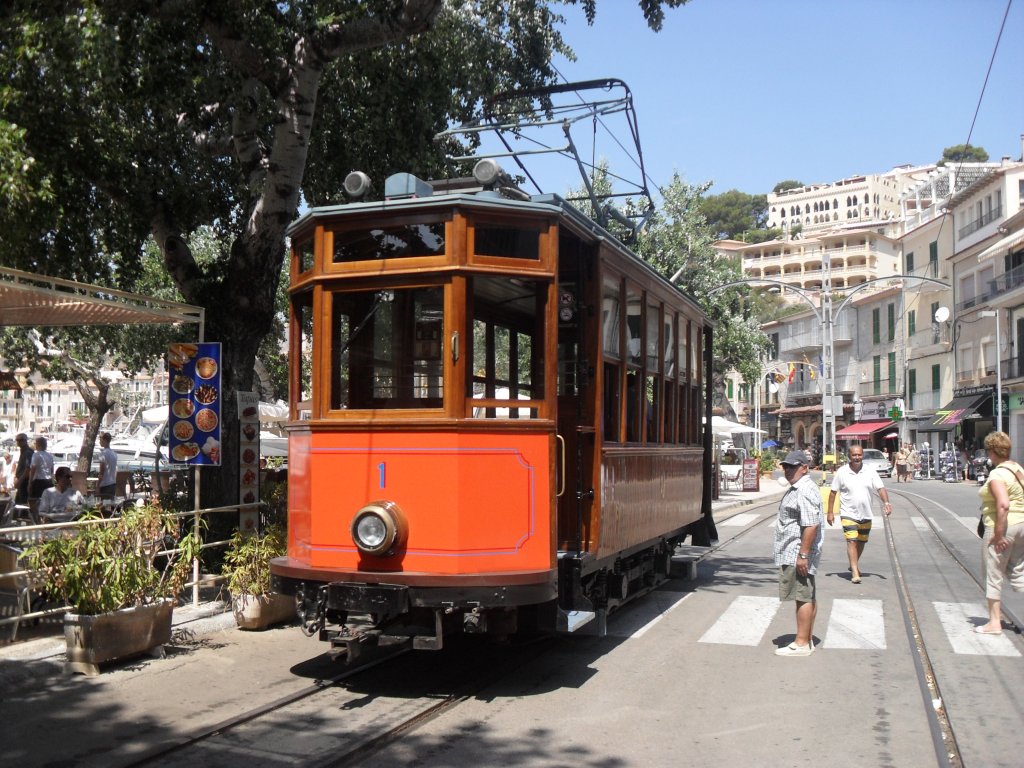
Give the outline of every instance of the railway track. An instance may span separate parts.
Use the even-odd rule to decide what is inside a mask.
[[[481,642],[484,638],[470,638],[465,653],[456,651],[445,658],[439,654],[410,654],[408,648],[383,653],[281,698],[258,705],[221,722],[155,748],[122,765],[133,766],[179,766],[248,764],[248,753],[287,754],[287,762],[321,768],[342,768],[359,764],[412,731],[503,680],[546,651],[558,639],[547,637],[516,644]],[[393,691],[399,685],[405,703],[397,717],[383,718],[373,712],[366,713],[364,691],[372,691],[368,698],[375,699],[380,691]],[[330,749],[303,750],[306,740],[296,734],[311,723],[310,711],[316,712],[316,727],[335,744]],[[395,671],[394,665],[406,663],[406,668]]]
[[[285,697],[252,707],[245,712],[137,756],[129,765],[193,766],[197,764],[240,765],[257,755],[280,753],[280,764],[312,765],[329,768],[370,764],[378,753],[392,754],[411,733],[470,700],[480,700],[482,692],[502,682],[518,680],[516,672],[565,639],[545,638],[525,644],[500,644],[481,642],[481,638],[470,638],[458,648],[455,643],[436,654],[393,654],[353,668],[347,668]],[[886,524],[884,534],[901,615],[931,733],[937,765],[959,768],[970,763],[963,758],[956,720],[946,708],[947,680],[931,658],[935,652],[942,654],[941,642],[921,623],[915,600],[925,599],[918,588],[916,596],[906,570],[904,543]],[[945,562],[937,567],[965,572],[980,595],[984,591],[969,567],[970,561],[948,539],[932,519],[940,504],[891,490],[901,501],[900,515],[909,510],[927,520],[930,527],[921,534],[939,541]],[[718,553],[751,534],[763,536],[774,518],[775,502],[741,508],[733,514],[758,513],[758,521],[732,530],[720,526],[720,535],[729,531],[708,554]],[[1016,617],[1006,617],[1018,626]]]

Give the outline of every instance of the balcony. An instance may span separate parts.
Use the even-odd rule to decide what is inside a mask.
[[[796,396],[821,395],[821,389],[817,379],[811,380],[803,380],[795,379],[792,383],[788,385],[787,393],[787,397]]]
[[[894,379],[881,379],[873,381],[860,382],[857,388],[858,394],[862,397],[866,397],[878,395],[887,395],[902,394],[903,390],[903,384],[901,379],[898,378]]]
[[[1006,293],[1024,285],[1024,264],[1003,273],[989,283],[989,295],[996,296]]]
[[[941,397],[941,390],[936,389],[927,391],[916,392],[910,395],[909,400],[909,407],[911,411],[926,410],[932,410],[940,408],[943,404]]]
[[[963,226],[958,232],[958,239],[962,240],[998,218],[1002,216],[1002,207],[1001,205],[987,212],[977,219]]]

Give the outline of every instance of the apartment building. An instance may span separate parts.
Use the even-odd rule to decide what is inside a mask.
[[[844,403],[834,409],[839,447],[852,438],[885,449],[907,440],[939,450],[949,447],[971,448],[1000,423],[995,390],[1002,389],[1002,424],[1014,441],[1016,454],[1024,453],[1024,178],[1024,163],[1004,158],[999,162],[921,169],[905,174],[895,201],[898,212],[891,227],[861,222],[828,230],[819,218],[817,231],[793,239],[754,244],[725,241],[715,245],[721,252],[740,257],[746,278],[794,287],[784,291],[791,303],[820,306],[821,293],[830,286],[833,307],[845,306],[835,317],[834,392]],[[747,398],[734,401],[739,419],[752,423],[749,413],[756,410],[769,438],[798,447],[820,447],[823,425],[821,372],[812,367],[822,356],[819,312],[805,311],[763,326],[776,343],[777,359],[766,363],[764,369],[784,372],[783,383],[766,376],[758,387],[737,382],[736,391]],[[854,182],[803,189],[818,195],[820,215],[825,188],[853,190],[860,189]],[[832,198],[827,212],[838,212]]]
[[[900,166],[884,174],[854,176],[830,183],[807,185],[767,195],[768,211],[768,228],[780,228],[787,237],[800,233],[810,236],[823,232],[851,227],[858,228],[869,226],[891,235],[898,235],[902,216],[901,199],[903,191],[928,175],[936,166]]]
[[[978,446],[988,430],[1001,427],[1010,434],[1017,456],[1024,448],[1024,263],[1024,164],[1005,157],[1001,166],[954,195],[947,204],[952,232],[951,277],[954,307],[950,319],[952,334],[953,399],[943,410],[950,412],[950,419],[959,418],[959,439],[967,449]],[[1002,404],[995,395],[1001,390]]]

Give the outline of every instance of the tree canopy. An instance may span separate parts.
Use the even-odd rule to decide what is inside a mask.
[[[733,189],[721,194],[702,197],[700,206],[707,223],[716,239],[742,239],[743,234],[750,231],[763,229],[767,220],[767,195],[752,195]]]
[[[941,166],[949,164],[956,164],[964,162],[976,162],[981,163],[989,161],[989,154],[981,147],[976,147],[969,144],[961,144],[944,148],[941,159],[937,161],[937,165]]]
[[[274,324],[277,291],[285,256],[285,232],[303,200],[313,204],[339,199],[344,174],[356,168],[379,180],[398,168],[429,175],[442,168],[442,158],[431,137],[450,124],[471,118],[481,99],[500,90],[532,87],[554,81],[553,54],[571,55],[560,35],[556,0],[306,0],[282,4],[263,0],[210,0],[201,4],[167,0],[82,0],[49,6],[29,0],[11,0],[0,9],[0,150],[0,200],[13,203],[0,208],[0,243],[7,265],[132,290],[143,273],[143,244],[152,236],[168,274],[184,301],[206,307],[206,339],[223,341],[224,420],[234,419],[234,391],[252,389],[257,349]],[[203,487],[212,499],[228,500],[237,488],[231,462],[237,436],[225,435],[225,471]],[[683,5],[686,0],[637,0],[651,28],[660,28],[664,9]],[[197,258],[191,236],[203,226],[213,231],[218,249],[210,262]],[[596,0],[566,0],[594,19]]]

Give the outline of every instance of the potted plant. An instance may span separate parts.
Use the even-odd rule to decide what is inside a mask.
[[[225,567],[223,572],[228,578],[227,584],[232,600],[232,610],[239,628],[262,630],[273,624],[292,619],[295,614],[295,602],[293,597],[272,592],[270,585],[270,560],[284,555],[287,549],[287,532],[281,524],[272,524],[260,532],[250,532],[236,531],[233,535],[224,558]]]
[[[162,655],[163,645],[170,641],[172,612],[175,600],[190,575],[192,560],[200,553],[200,543],[192,531],[178,537],[178,518],[166,514],[156,505],[126,508],[113,522],[88,514],[82,518],[83,524],[31,547],[25,554],[30,568],[43,573],[43,588],[52,596],[59,596],[71,609],[64,621],[68,671],[97,675],[100,663],[149,651]]]
[[[778,459],[773,451],[768,450],[761,453],[759,457],[759,468],[762,475],[767,477],[771,475],[778,465]]]

